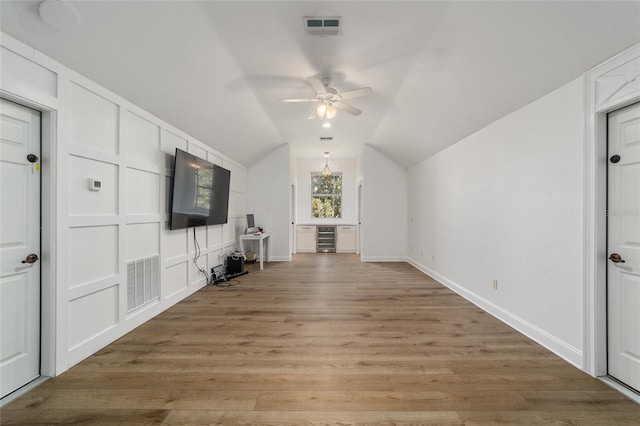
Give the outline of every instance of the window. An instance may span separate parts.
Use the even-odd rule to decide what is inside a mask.
[[[326,177],[319,173],[311,173],[311,180],[312,210],[312,217],[317,218],[341,218],[342,212],[342,173],[334,173],[330,176]]]

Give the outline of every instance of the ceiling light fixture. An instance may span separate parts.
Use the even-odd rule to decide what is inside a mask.
[[[331,128],[331,123],[327,121],[325,121],[322,126],[324,128]]]
[[[325,166],[321,173],[323,177],[327,178],[331,176],[333,174],[332,173],[328,165],[328,162],[329,152],[324,152],[325,162]]]
[[[316,108],[316,115],[322,120],[327,119],[331,119],[336,116],[337,109],[330,103],[327,104],[323,103]]]

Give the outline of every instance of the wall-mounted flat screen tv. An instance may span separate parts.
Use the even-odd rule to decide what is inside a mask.
[[[176,149],[173,177],[173,186],[171,197],[169,226],[171,230],[180,229],[196,226],[223,224],[228,222],[228,214],[230,175],[230,171],[182,150]]]

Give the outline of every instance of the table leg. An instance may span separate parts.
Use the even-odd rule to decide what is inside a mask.
[[[258,242],[259,244],[260,266],[260,270],[263,270],[263,255],[264,239],[260,239]]]

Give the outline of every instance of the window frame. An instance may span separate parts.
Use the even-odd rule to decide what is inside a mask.
[[[311,217],[314,219],[341,219],[343,215],[343,186],[344,182],[343,177],[343,173],[338,171],[339,172],[332,172],[331,178],[339,176],[340,178],[340,193],[316,193],[314,190],[314,177],[324,178],[321,172],[311,172],[310,177],[310,191],[311,201],[310,205],[311,211]],[[314,214],[313,201],[318,197],[322,197],[323,199],[328,197],[339,200],[339,215],[335,216],[315,216]],[[334,207],[334,214],[335,212],[335,203],[331,203]]]

